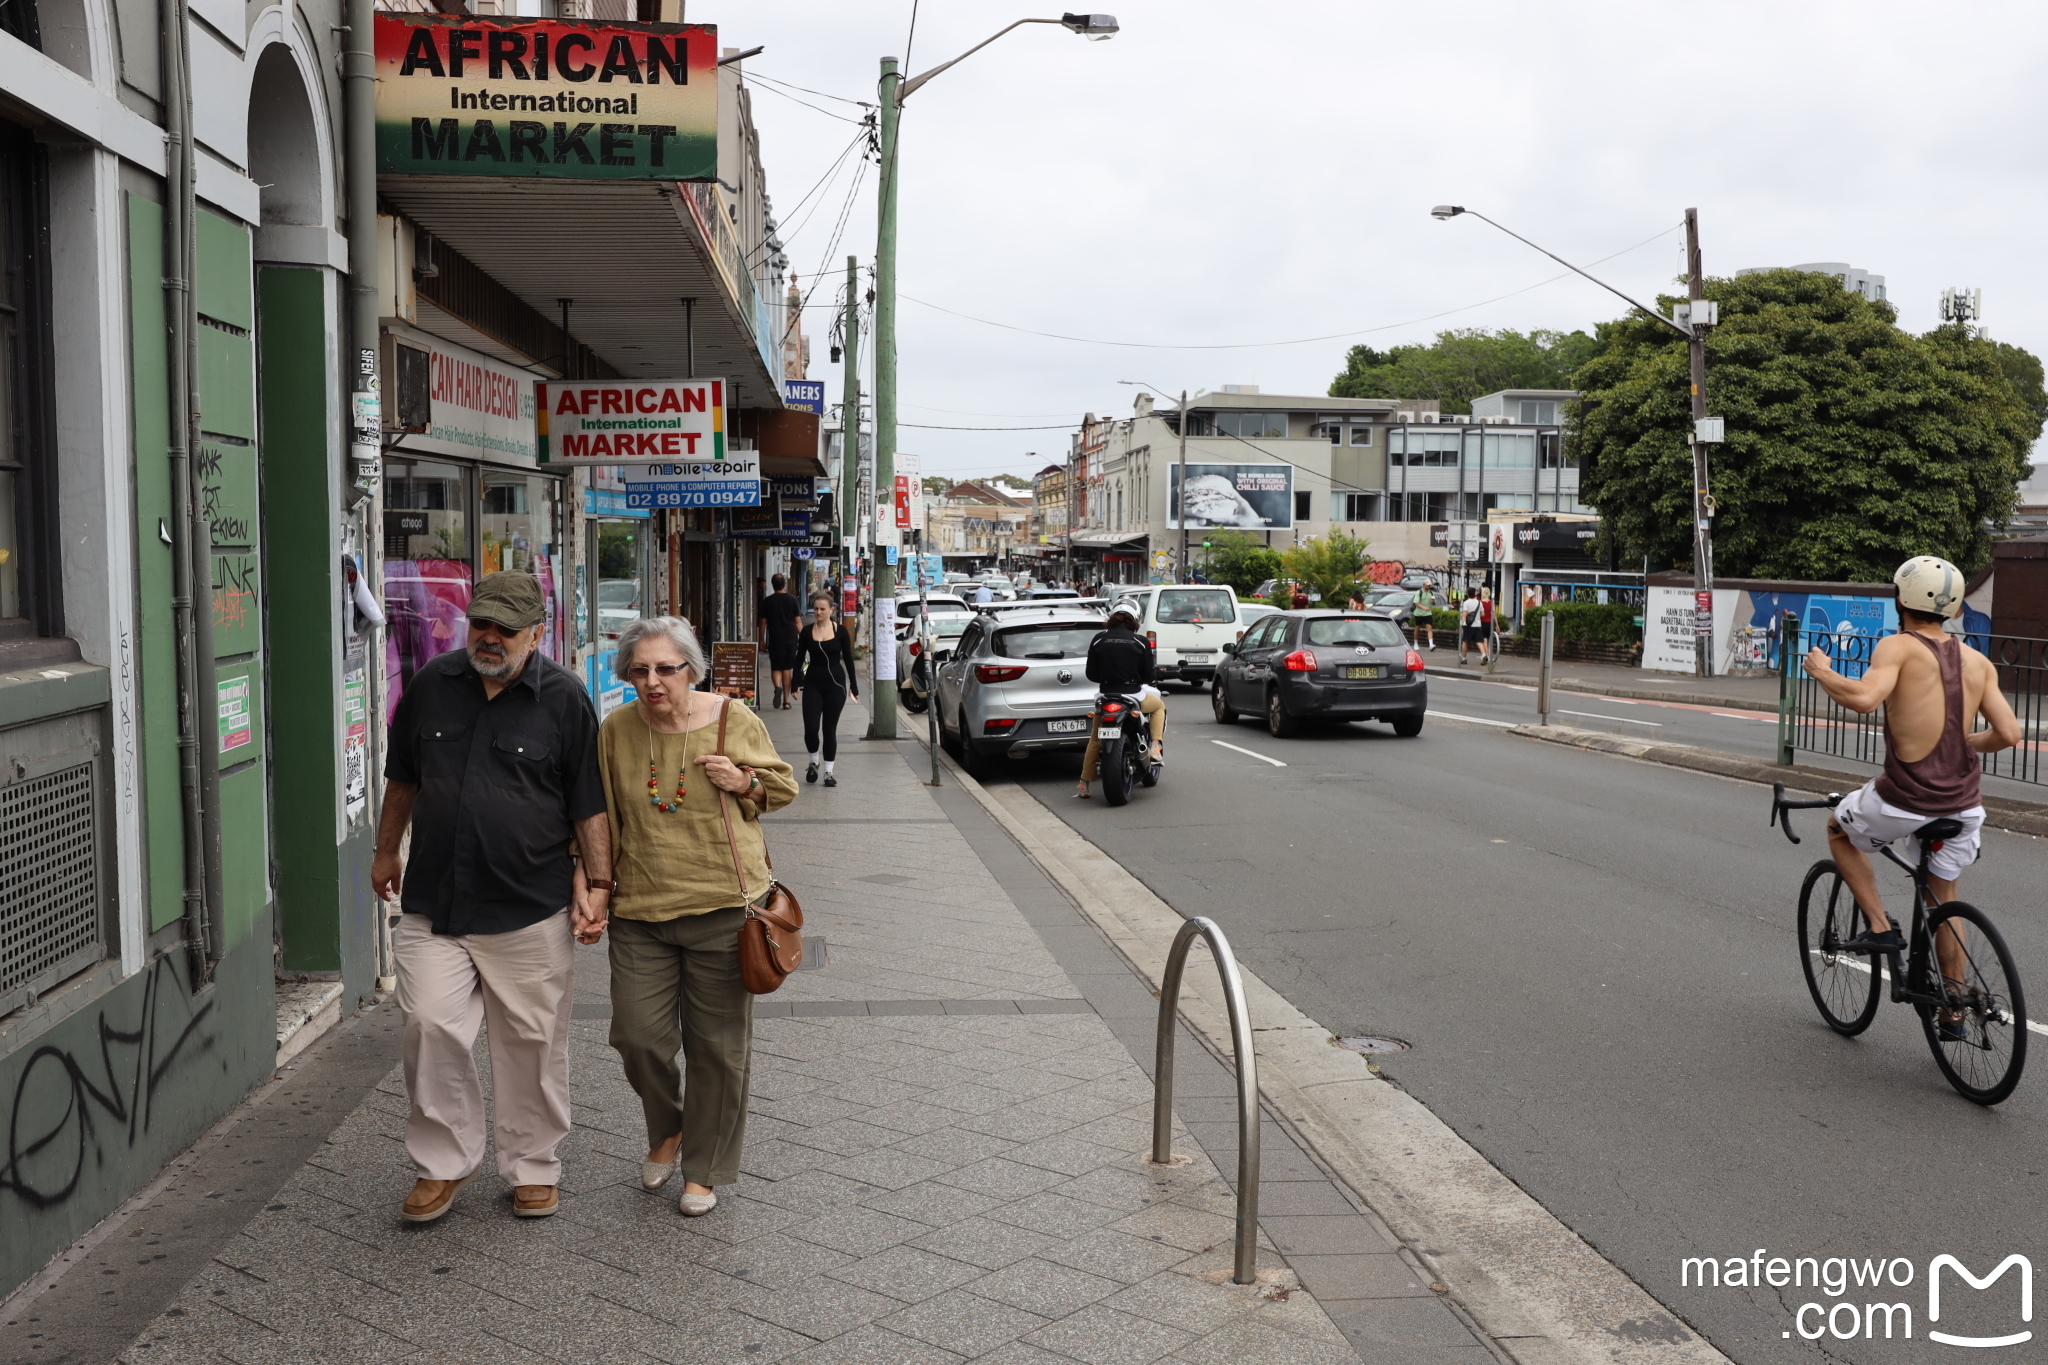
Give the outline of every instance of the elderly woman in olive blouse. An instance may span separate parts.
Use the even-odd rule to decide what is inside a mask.
[[[617,673],[638,691],[637,702],[614,709],[601,726],[598,748],[613,837],[614,883],[609,895],[612,1020],[610,1040],[644,1106],[649,1144],[641,1181],[649,1191],[662,1189],[679,1169],[684,1183],[678,1207],[685,1216],[702,1216],[716,1206],[715,1186],[737,1181],[748,1101],[752,997],[741,984],[737,942],[749,895],[758,904],[771,883],[759,816],[787,805],[798,793],[791,767],[779,757],[762,721],[747,707],[693,688],[708,672],[704,652],[687,621],[666,617],[634,621],[620,632]],[[605,911],[578,868],[577,887],[587,934],[605,927]]]

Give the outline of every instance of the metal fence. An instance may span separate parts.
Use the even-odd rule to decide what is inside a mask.
[[[1837,703],[1804,668],[1805,654],[1817,645],[1826,648],[1837,671],[1849,677],[1861,677],[1882,635],[1805,631],[1790,613],[1783,622],[1784,664],[1780,671],[1779,762],[1792,765],[1800,752],[1881,766],[1885,756],[1882,708],[1865,716]],[[2022,740],[2017,747],[1981,756],[1984,775],[2040,785],[2044,782],[2042,755],[2048,732],[2048,640],[1971,633],[1959,637],[1965,645],[1987,655],[1997,668],[1999,686],[2021,724]]]

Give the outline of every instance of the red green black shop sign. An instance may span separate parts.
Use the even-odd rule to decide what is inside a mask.
[[[716,174],[717,71],[715,26],[378,13],[376,21],[378,167],[382,173],[622,180],[712,180]]]

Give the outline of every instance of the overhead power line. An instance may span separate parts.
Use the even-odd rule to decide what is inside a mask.
[[[1140,342],[1081,337],[1047,332],[970,315],[899,292],[900,298],[940,312],[984,325],[1045,338],[1085,344],[1137,349],[1199,350],[1254,349],[1317,343],[1351,338],[1436,320],[1523,294],[1573,276],[1569,271],[1499,296],[1408,320],[1330,334],[1276,341],[1201,344]],[[1639,249],[1668,235],[1683,225],[1673,225],[1632,246],[1589,263],[1597,265]]]

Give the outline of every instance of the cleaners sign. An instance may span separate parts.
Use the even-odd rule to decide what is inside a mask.
[[[515,18],[378,13],[375,24],[377,168],[384,173],[619,180],[710,180],[716,176],[716,29],[706,25],[602,23]]]
[[[627,504],[630,509],[758,506],[761,502],[759,457],[753,450],[729,450],[725,428],[724,380],[702,380],[637,382],[540,383],[535,385],[541,459],[550,464],[624,466]]]

